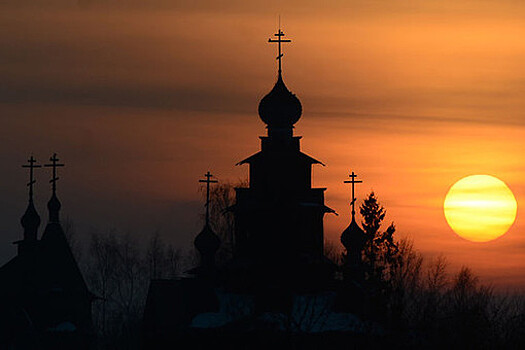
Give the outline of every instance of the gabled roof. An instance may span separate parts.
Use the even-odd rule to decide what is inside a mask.
[[[260,151],[251,156],[237,163],[236,165],[242,165],[248,163],[248,164],[260,158],[265,156],[267,154],[264,152]],[[302,152],[298,152],[298,157],[303,160],[312,164],[321,164],[322,166],[326,166],[323,163],[313,158]]]
[[[64,231],[59,223],[48,223],[40,241],[41,248],[41,252],[44,256],[43,264],[43,268],[47,269],[46,274],[50,279],[55,278],[55,283],[60,283],[64,287],[70,290],[91,294],[89,291],[75,258],[66,239]]]
[[[13,287],[13,280],[21,277],[20,273],[22,269],[20,258],[19,256],[16,256],[10,260],[4,265],[0,267],[0,280],[2,283],[4,290],[1,292],[6,292],[5,288],[11,290]]]
[[[18,255],[4,265],[0,267],[0,281],[4,290],[0,292],[6,293],[10,295],[15,295],[21,292],[26,293],[35,293],[33,292],[45,293],[58,287],[65,291],[77,294],[86,295],[91,299],[95,296],[90,293],[81,272],[68,244],[61,226],[59,223],[49,223],[46,228],[41,240],[34,242],[35,246],[33,251],[28,251],[22,255]],[[18,243],[24,244],[24,241]]]

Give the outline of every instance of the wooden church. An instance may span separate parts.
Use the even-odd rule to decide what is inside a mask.
[[[30,174],[28,206],[20,221],[24,230],[23,238],[15,243],[18,247],[18,254],[0,269],[0,349],[89,349],[93,336],[91,306],[94,296],[90,293],[72,253],[59,219],[61,204],[57,196],[56,185],[57,179],[57,168],[63,166],[55,155],[50,159],[52,163],[44,165],[52,168],[52,194],[48,203],[49,219],[44,231],[39,239],[38,230],[41,220],[35,208],[33,199],[34,169],[39,167],[32,155],[27,166]]]
[[[324,188],[312,188],[312,166],[321,162],[302,152],[300,148],[301,136],[295,136],[293,130],[302,113],[301,101],[285,86],[282,71],[282,43],[290,42],[280,29],[270,41],[278,46],[278,67],[276,84],[259,103],[259,116],[266,125],[268,135],[261,137],[261,150],[237,164],[249,164],[249,187],[236,188],[236,202],[228,210],[234,217],[233,257],[219,266],[214,261],[221,242],[210,223],[208,210],[210,186],[214,181],[209,171],[203,181],[207,184],[206,222],[203,229],[195,238],[195,246],[201,256],[200,265],[189,271],[188,275],[175,280],[155,280],[151,282],[144,315],[145,347],[206,347],[220,344],[235,348],[267,348],[290,333],[313,334],[317,332],[356,328],[359,322],[354,315],[334,313],[340,281],[336,278],[336,265],[324,256],[323,221],[325,214],[335,212],[324,204]],[[344,232],[342,240],[346,248],[359,253],[363,233],[353,218],[351,224]],[[352,254],[354,271],[359,267],[359,254]],[[342,338],[350,333],[340,332]],[[359,182],[352,177],[352,184]],[[312,315],[304,320],[304,314]],[[332,326],[320,326],[323,322]]]

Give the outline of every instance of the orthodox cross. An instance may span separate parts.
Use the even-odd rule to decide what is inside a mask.
[[[281,68],[282,66],[281,59],[283,56],[282,51],[281,44],[285,42],[291,42],[291,40],[287,39],[282,39],[285,35],[282,31],[279,25],[279,29],[277,33],[273,35],[277,37],[277,39],[268,39],[269,44],[270,43],[278,43],[278,55],[276,58],[278,61],[279,65],[279,69],[278,71],[280,75],[281,73]]]
[[[34,179],[34,169],[39,167],[40,169],[41,165],[36,165],[36,159],[35,159],[32,154],[31,156],[28,160],[29,165],[22,165],[23,168],[29,168],[29,182],[27,185],[29,188],[29,197],[30,201],[32,201],[33,195],[33,185],[34,185],[36,181]]]
[[[48,182],[52,183],[52,189],[54,195],[56,192],[56,181],[60,179],[57,177],[56,168],[59,167],[64,167],[64,164],[62,164],[58,163],[59,160],[56,153],[55,152],[51,158],[50,157],[51,164],[46,164],[43,166],[48,167],[52,167],[53,169],[52,179]]]
[[[206,211],[206,225],[209,225],[209,213],[210,193],[210,184],[213,183],[218,183],[218,181],[216,180],[210,180],[213,176],[209,171],[204,175],[206,177],[205,181],[204,179],[199,180],[200,183],[206,183],[207,186],[206,191],[206,205],[205,203]]]
[[[352,220],[356,219],[355,218],[355,204],[356,200],[355,195],[355,191],[354,187],[356,183],[360,183],[364,182],[360,180],[356,180],[357,175],[352,171],[352,173],[348,176],[352,179],[350,180],[344,181],[344,183],[351,183],[352,185],[352,198],[351,202],[352,210]]]

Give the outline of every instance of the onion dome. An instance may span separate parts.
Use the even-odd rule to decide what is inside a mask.
[[[49,221],[52,223],[58,223],[59,221],[59,212],[61,208],[61,204],[57,197],[55,193],[53,193],[53,194],[47,205],[49,212]]]
[[[36,240],[37,236],[37,231],[41,221],[40,217],[37,212],[35,208],[32,200],[30,200],[27,208],[24,214],[21,219],[21,224],[24,229],[24,239],[29,240]]]
[[[199,252],[203,258],[212,258],[215,254],[219,248],[221,241],[219,237],[215,234],[208,224],[206,224],[203,229],[196,237],[194,241],[194,245]]]
[[[302,107],[300,101],[294,94],[289,91],[284,82],[280,73],[279,73],[277,81],[274,87],[267,95],[263,97],[259,104],[258,110],[260,118],[270,127],[282,128],[285,127],[292,127],[299,119],[302,113]]]
[[[341,241],[343,245],[347,251],[359,251],[363,248],[366,241],[366,234],[359,226],[353,217],[350,225],[345,229],[341,235]]]

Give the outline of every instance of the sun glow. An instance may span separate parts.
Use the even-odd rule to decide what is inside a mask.
[[[517,203],[513,194],[507,185],[502,181],[492,176],[486,175],[473,175],[464,178],[458,181],[451,187],[446,196],[444,203],[444,211],[446,219],[450,227],[460,236],[470,241],[479,242],[485,242],[493,240],[505,234],[513,223],[515,221],[517,209]]]

